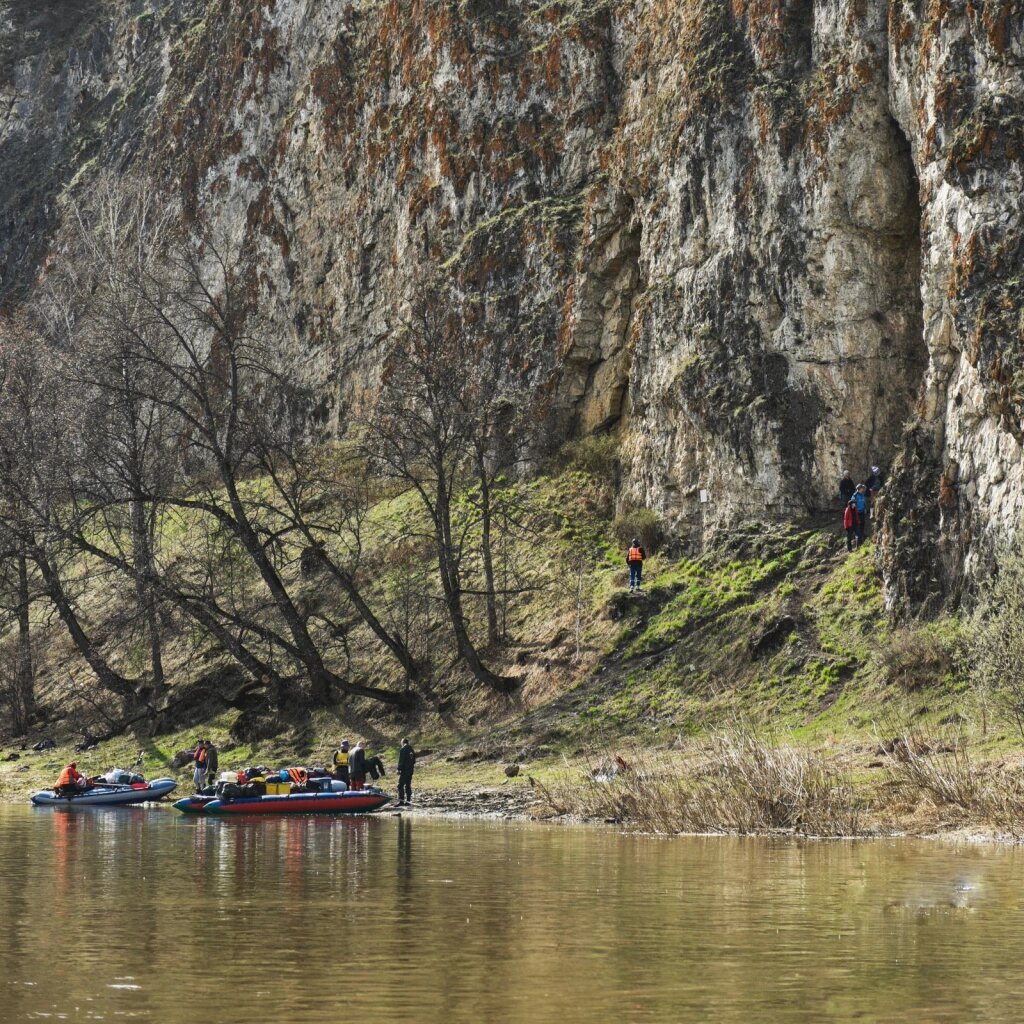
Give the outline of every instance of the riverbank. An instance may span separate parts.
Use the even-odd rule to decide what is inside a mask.
[[[827,751],[773,740],[751,730],[740,729],[664,748],[629,745],[577,758],[543,757],[521,763],[466,757],[466,751],[430,752],[421,758],[414,781],[415,804],[400,813],[512,820],[611,824],[630,831],[661,834],[728,834],[827,837],[907,836],[985,839],[1015,843],[1024,839],[1024,752],[994,752],[956,736],[930,743],[910,734],[877,746],[854,744]],[[19,752],[16,759],[0,761],[0,803],[22,802],[38,789],[49,787],[66,761],[74,758],[87,774],[132,763],[124,738],[80,753],[65,747]],[[135,757],[146,777],[176,776],[181,794],[192,788],[190,767],[173,768],[157,745]],[[281,747],[258,758],[248,749],[222,752],[222,765],[229,768],[259,761],[276,765],[313,762]],[[379,785],[390,791],[396,782],[393,771]]]

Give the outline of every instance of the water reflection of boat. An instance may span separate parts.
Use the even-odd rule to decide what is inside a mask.
[[[52,790],[41,791],[32,795],[31,802],[38,806],[56,806],[63,807],[132,805],[161,799],[176,788],[176,781],[169,778],[162,778],[146,783],[138,783],[127,785],[95,786],[69,796],[60,796]]]
[[[337,815],[367,813],[376,810],[390,802],[390,797],[376,788],[357,791],[337,792],[305,792],[282,795],[255,796],[224,799],[214,796],[194,795],[177,801],[173,807],[186,814],[236,815],[291,814],[333,814]]]

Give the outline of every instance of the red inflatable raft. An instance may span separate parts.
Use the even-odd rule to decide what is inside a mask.
[[[214,797],[196,795],[177,801],[174,805],[176,809],[188,814],[229,815],[302,814],[332,814],[337,815],[367,813],[376,810],[390,802],[390,797],[378,790],[361,790],[363,791],[294,793],[287,795],[244,797],[226,800]]]

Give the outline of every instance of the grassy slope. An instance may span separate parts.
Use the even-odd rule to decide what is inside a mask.
[[[947,654],[953,627],[940,622],[915,631],[908,666],[893,665],[892,647],[906,644],[906,634],[894,634],[885,620],[880,581],[871,544],[849,556],[832,524],[776,525],[723,537],[714,549],[697,558],[651,557],[643,594],[628,595],[619,546],[600,512],[605,499],[585,474],[568,473],[528,485],[545,566],[545,586],[521,598],[509,612],[510,644],[494,662],[522,677],[522,691],[510,699],[475,688],[458,667],[448,668],[443,629],[433,629],[423,639],[434,648],[438,679],[416,713],[402,720],[391,710],[357,704],[279,724],[270,738],[241,743],[230,731],[239,714],[209,700],[171,731],[151,738],[120,737],[78,758],[90,772],[130,762],[142,751],[147,775],[164,774],[174,751],[190,746],[197,733],[210,733],[225,751],[223,764],[305,762],[326,758],[339,735],[365,736],[390,757],[401,733],[410,732],[420,747],[444,752],[427,762],[434,784],[499,782],[499,763],[523,753],[538,778],[557,770],[565,756],[635,742],[664,745],[738,719],[770,723],[774,731],[812,745],[869,750],[882,738],[908,728],[935,729],[954,712],[970,721],[974,710]],[[71,754],[75,720],[60,720],[58,712],[67,689],[59,681],[69,656],[62,645],[59,655],[43,665],[43,700],[53,718],[43,733],[62,742],[59,750],[36,754],[8,743],[0,753],[19,752],[19,760],[0,764],[0,798],[11,797],[48,781]],[[570,567],[577,521],[590,522],[595,566],[587,577],[581,651],[576,658],[576,602]],[[175,676],[183,689],[218,662],[202,637],[200,654],[181,635],[175,639]],[[366,643],[364,657],[379,681],[388,679],[388,669],[375,666],[376,650]],[[407,503],[400,499],[378,515],[408,514]],[[535,540],[523,540],[519,558],[529,563]],[[932,660],[919,665],[921,644]]]

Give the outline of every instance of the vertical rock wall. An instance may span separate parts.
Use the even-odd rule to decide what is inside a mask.
[[[534,383],[538,396],[538,449],[588,431],[613,431],[623,440],[625,500],[657,508],[692,544],[706,543],[721,524],[827,508],[842,468],[862,477],[874,460],[893,471],[884,536],[886,574],[894,606],[918,606],[957,592],[998,540],[1017,529],[1024,495],[1021,461],[1021,170],[1024,77],[1022,0],[563,0],[559,5],[519,0],[42,0],[34,6],[0,0],[0,228],[0,289],[9,305],[28,293],[60,237],[61,212],[103,169],[143,168],[183,201],[186,216],[208,210],[224,234],[262,254],[266,301],[292,363],[324,396],[316,416],[331,430],[374,384],[390,332],[426,266],[476,291],[513,326],[509,370]]]

